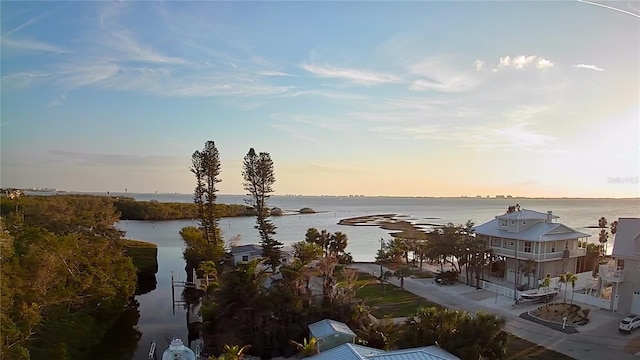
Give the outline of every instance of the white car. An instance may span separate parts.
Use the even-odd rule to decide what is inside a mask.
[[[639,328],[640,328],[640,315],[633,315],[633,314],[624,318],[620,323],[618,328],[619,332],[627,332],[631,333],[634,329]]]

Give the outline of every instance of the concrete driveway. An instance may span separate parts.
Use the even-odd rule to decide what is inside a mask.
[[[619,322],[623,315],[593,308],[589,316],[590,320],[589,324],[577,327],[579,334],[566,334],[518,317],[522,313],[537,308],[541,304],[520,304],[514,307],[514,300],[509,298],[462,284],[443,286],[436,285],[432,279],[422,279],[406,278],[404,284],[404,288],[417,295],[446,307],[464,310],[473,313],[483,310],[503,317],[507,320],[505,330],[517,336],[539,345],[577,359],[592,360],[610,359],[621,360],[638,360],[640,357],[624,351],[626,345],[629,350],[628,344],[637,342],[640,337],[640,333],[630,335],[618,333],[617,328]],[[349,266],[363,272],[379,276],[380,268],[379,264],[368,264],[358,263]],[[399,286],[399,279],[393,278],[388,281],[395,285]]]

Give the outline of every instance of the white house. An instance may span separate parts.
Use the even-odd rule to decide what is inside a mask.
[[[494,217],[496,218],[474,228],[477,238],[484,240],[488,248],[492,250],[494,255],[500,256],[505,259],[505,279],[510,282],[516,281],[516,274],[520,273],[517,285],[526,284],[527,277],[521,272],[524,261],[530,260],[535,263],[535,269],[532,275],[535,279],[541,279],[548,274],[554,277],[566,272],[576,272],[578,258],[586,256],[586,240],[590,235],[575,230],[567,226],[557,222],[558,216],[553,215],[551,211],[544,213],[525,209]]]
[[[599,273],[603,280],[612,283],[612,291],[613,297],[611,303],[611,309],[624,313],[630,314],[640,314],[640,218],[619,218],[616,232],[614,247],[612,253],[613,260],[608,264],[600,266]]]
[[[249,245],[231,246],[231,256],[233,257],[233,261],[234,265],[241,263],[245,263],[255,259],[262,259],[263,250],[261,246],[257,244],[247,244]],[[281,260],[282,264],[290,264],[292,260],[293,256],[293,252],[289,249],[283,248],[282,251]]]

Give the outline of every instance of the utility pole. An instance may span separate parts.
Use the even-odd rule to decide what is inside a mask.
[[[380,279],[381,287],[383,287],[384,289],[383,278],[383,267],[382,260],[383,248],[384,240],[381,236],[380,241],[380,260],[379,258],[380,266]]]
[[[517,286],[519,274],[519,269],[518,250],[518,241],[516,238],[515,243],[515,257],[516,265],[514,283],[514,300],[518,300],[517,290]]]

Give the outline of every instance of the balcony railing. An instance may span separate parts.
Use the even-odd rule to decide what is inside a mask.
[[[556,252],[544,253],[540,253],[526,252],[522,249],[518,249],[517,255],[518,259],[540,261],[554,260],[563,258],[565,254],[564,251]],[[494,254],[508,257],[515,258],[515,250],[511,249],[502,248],[496,247],[491,247]],[[586,255],[586,249],[578,249],[574,250],[569,250],[569,258],[577,257]]]
[[[606,281],[615,282],[624,282],[624,269],[617,269],[614,265],[610,265],[606,264],[604,265],[599,265],[599,273],[602,278]]]

